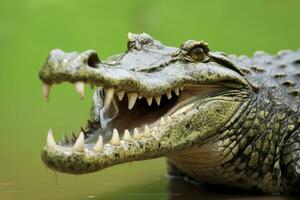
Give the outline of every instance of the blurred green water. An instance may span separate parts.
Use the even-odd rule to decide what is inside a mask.
[[[101,172],[83,176],[57,175],[57,185],[53,171],[47,171],[40,160],[40,150],[44,144],[46,132],[50,127],[54,130],[56,138],[61,137],[61,133],[79,129],[85,122],[89,115],[89,107],[92,91],[86,90],[86,97],[84,101],[80,101],[72,86],[68,84],[61,85],[53,88],[49,103],[45,103],[41,96],[41,84],[37,75],[50,49],[59,48],[67,51],[93,49],[97,50],[101,58],[126,50],[127,32],[147,32],[166,44],[177,46],[187,39],[207,40],[212,49],[232,53],[251,55],[256,50],[261,49],[273,54],[281,49],[298,49],[300,45],[299,9],[300,2],[296,0],[279,1],[274,0],[230,1],[213,0],[209,1],[158,1],[134,0],[130,1],[64,0],[1,0],[0,5],[0,109],[1,113],[0,118],[0,199],[84,199],[105,197],[105,199],[167,199],[169,195],[165,173],[165,166],[164,159],[160,159],[121,165]]]

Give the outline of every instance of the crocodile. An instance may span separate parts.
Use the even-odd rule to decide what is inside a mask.
[[[166,157],[170,175],[186,176],[197,182],[227,186],[246,190],[270,193],[300,193],[300,118],[299,114],[300,80],[300,50],[282,50],[274,56],[258,50],[252,57],[231,55],[211,50],[205,41],[187,40],[178,47],[166,46],[146,33],[138,34],[128,33],[127,51],[101,60],[95,50],[88,50],[81,53],[75,52],[65,52],[59,49],[52,50],[38,75],[43,83],[43,96],[48,99],[52,85],[67,82],[74,84],[75,90],[83,99],[85,83],[95,88],[90,117],[85,128],[80,128],[79,135],[63,136],[62,141],[56,141],[50,128],[47,137],[47,143],[41,153],[43,161],[47,167],[59,172],[74,174],[83,174],[93,172],[122,163],[162,157]]]

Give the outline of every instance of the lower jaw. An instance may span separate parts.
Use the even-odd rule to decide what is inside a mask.
[[[158,128],[154,130],[150,128],[148,134],[143,133],[139,135],[139,138],[131,137],[131,139],[118,139],[118,143],[112,144],[117,141],[111,141],[103,145],[102,149],[95,149],[95,144],[84,144],[84,148],[79,151],[75,148],[76,142],[74,146],[70,145],[63,145],[55,144],[45,146],[42,153],[42,160],[48,167],[56,171],[73,174],[82,174],[94,172],[117,164],[133,161],[149,159],[164,156],[164,151],[161,145],[161,140],[163,136],[164,130],[168,128],[167,123],[156,125]]]
[[[111,166],[127,162],[154,158],[162,156],[162,152],[159,148],[159,143],[155,142],[148,143],[140,141],[135,143],[126,144],[125,142],[121,141],[121,144],[118,146],[109,145],[105,145],[104,149],[101,153],[90,150],[85,150],[85,152],[79,152],[73,151],[68,148],[53,149],[45,145],[42,155],[42,159],[45,164],[50,168],[56,171],[73,174],[84,174],[93,172],[98,171]],[[157,149],[154,151],[149,152],[149,149]],[[128,149],[124,151],[125,147]]]

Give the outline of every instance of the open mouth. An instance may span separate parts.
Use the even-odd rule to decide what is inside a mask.
[[[121,163],[167,156],[175,152],[199,145],[206,139],[215,135],[224,125],[240,104],[244,97],[248,95],[248,91],[252,91],[252,87],[234,64],[223,53],[211,52],[206,43],[199,41],[189,40],[183,43],[180,48],[165,46],[147,34],[128,34],[128,49],[123,53],[112,56],[101,62],[94,50],[89,50],[82,52],[67,52],[57,49],[51,51],[38,76],[43,82],[43,95],[48,98],[51,85],[66,82],[72,83],[82,99],[84,95],[84,84],[98,87],[94,94],[90,120],[88,120],[87,127],[82,129],[78,136],[64,137],[63,141],[55,141],[51,130],[48,132],[47,143],[42,152],[42,159],[47,166],[57,171],[75,174],[81,174],[97,171]],[[241,95],[238,91],[246,91]]]
[[[166,131],[197,104],[208,96],[224,91],[224,88],[214,85],[199,86],[189,85],[171,90],[162,95],[152,96],[139,96],[139,92],[134,92],[118,91],[118,89],[108,88],[98,88],[95,93],[93,98],[94,102],[92,112],[92,119],[88,121],[86,129],[82,129],[78,137],[73,134],[70,139],[66,137],[61,141],[55,141],[51,129],[48,134],[46,150],[43,157],[44,162],[50,167],[56,170],[66,172],[77,173],[86,173],[86,171],[94,171],[105,167],[110,164],[108,158],[112,156],[115,163],[121,163],[123,159],[116,160],[115,156],[121,157],[121,155],[126,154],[126,161],[134,160],[137,152],[142,150],[143,153],[147,153],[148,145],[154,145],[159,148],[161,139]],[[67,159],[75,156],[80,156],[80,162],[87,158],[88,166],[85,166],[84,172],[79,169],[74,161],[71,168],[65,169],[66,165]],[[84,82],[78,82],[73,85],[82,98],[84,94]],[[98,161],[91,166],[91,159],[100,156],[104,156],[103,163]],[[44,96],[48,98],[50,89],[50,85],[44,85]],[[61,157],[62,163],[54,163],[53,159],[50,159],[51,156],[56,157],[55,162],[59,161],[58,157]]]
[[[136,140],[153,138],[160,128],[178,117],[192,108],[195,104],[210,94],[225,90],[216,85],[196,86],[189,85],[171,90],[162,95],[145,97],[140,95],[136,92],[117,91],[113,88],[100,88],[95,92],[93,110],[93,119],[88,120],[87,129],[82,129],[80,135],[75,142],[76,136],[72,135],[70,140],[65,137],[63,141],[58,142],[58,144],[65,145],[75,143],[73,149],[79,152],[87,148],[99,152],[103,151],[105,143],[116,146],[120,145],[121,140],[129,142]],[[84,82],[77,82],[73,85],[82,99],[84,95]],[[44,97],[48,99],[50,90],[50,86],[45,84],[43,90]],[[51,130],[49,131],[48,140],[48,146],[54,141]],[[94,143],[94,147],[90,146]]]

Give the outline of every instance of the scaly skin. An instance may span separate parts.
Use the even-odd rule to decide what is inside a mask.
[[[42,159],[48,167],[61,172],[79,174],[92,172],[121,163],[166,156],[170,167],[170,173],[184,175],[198,181],[241,188],[249,190],[254,189],[272,193],[300,193],[300,176],[299,83],[300,51],[283,51],[274,56],[261,52],[256,52],[252,59],[245,56],[226,55],[223,53],[210,51],[206,43],[190,40],[185,42],[178,48],[165,46],[147,34],[128,34],[128,49],[125,53],[113,56],[104,61],[100,61],[96,53],[90,50],[80,54],[76,52],[66,53],[60,50],[53,50],[40,72],[40,78],[44,83],[44,95],[48,97],[48,91],[51,85],[63,82],[75,83],[78,92],[83,95],[82,84],[86,83],[98,87],[94,95],[90,119],[86,128],[80,136],[58,142],[54,141],[51,130],[48,135],[48,141],[42,152]],[[124,92],[129,96],[118,101],[118,95],[122,96]],[[118,131],[122,137],[120,141]],[[128,109],[126,103],[130,104]],[[179,92],[179,88],[184,90]]]

